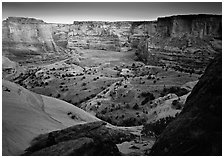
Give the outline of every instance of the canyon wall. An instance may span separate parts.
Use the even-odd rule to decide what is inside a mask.
[[[141,60],[145,61],[150,64],[151,63],[159,65],[165,65],[182,71],[202,73],[206,66],[217,54],[221,53],[222,45],[222,21],[221,16],[217,15],[205,15],[182,15],[167,17],[159,18],[155,24],[150,26],[148,25],[151,30],[147,31],[147,36],[140,45],[139,51],[137,51],[137,55]],[[147,51],[140,48],[145,48],[145,45],[147,45]]]
[[[221,36],[221,16],[213,15],[206,15],[200,14],[198,15],[181,15],[168,17],[158,18],[157,27],[157,31],[160,36],[165,37],[179,37],[185,35],[197,37],[201,38],[205,38],[206,36],[220,38]]]
[[[20,60],[28,59],[32,57],[41,57],[44,53],[48,52],[49,53],[56,53],[59,51],[58,47],[55,43],[52,36],[52,29],[51,25],[45,23],[41,20],[32,19],[28,18],[13,18],[11,17],[4,21],[3,20],[2,29],[2,40],[3,48],[2,46],[3,55],[8,56],[10,59],[15,60]]]
[[[149,64],[164,65],[183,70],[190,70],[194,67],[201,71],[216,54],[221,51],[222,25],[221,15],[179,15],[177,16],[165,17],[159,18],[155,21],[146,21],[130,22],[132,21],[114,22],[88,21],[76,21],[72,24],[55,24],[45,23],[44,21],[31,18],[10,17],[3,21],[2,29],[3,49],[3,54],[11,59],[29,58],[36,57],[42,58],[52,53],[52,55],[66,53],[64,50],[70,51],[75,47],[81,47],[85,49],[93,49],[119,51],[128,51],[134,49],[139,59]]]
[[[63,43],[61,46],[71,49],[74,47],[81,47],[87,49],[91,49],[112,50],[119,51],[122,46],[128,41],[128,37],[130,36],[130,31],[131,24],[126,22],[96,22],[92,21],[86,22],[79,22],[75,21],[72,25],[65,25],[61,24],[55,25],[54,24],[53,29],[54,38],[57,42],[59,39],[60,43],[57,44]]]

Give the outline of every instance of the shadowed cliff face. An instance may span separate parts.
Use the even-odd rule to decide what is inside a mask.
[[[3,54],[11,59],[21,59],[25,57],[29,59],[34,57],[43,58],[47,55],[55,54],[60,54],[66,50],[70,51],[76,47],[80,47],[86,49],[109,50],[118,51],[127,51],[133,49],[137,49],[136,54],[139,58],[141,60],[149,64],[158,65],[164,65],[177,68],[184,71],[188,71],[194,68],[198,72],[203,71],[207,64],[213,59],[217,52],[221,52],[221,16],[215,15],[182,15],[178,16],[159,18],[155,21],[123,22],[98,22],[94,21],[84,22],[75,22],[72,24],[49,24],[42,22],[44,21],[30,18],[19,18],[9,17],[7,20],[3,21]]]
[[[187,99],[185,106],[183,110],[176,120],[175,120],[168,125],[154,145],[151,152],[151,155],[222,155],[222,90],[222,59],[221,55],[218,55],[207,68],[204,74],[199,81],[192,91],[190,95]]]

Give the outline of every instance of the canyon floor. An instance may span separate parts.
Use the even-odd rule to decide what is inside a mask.
[[[177,116],[181,111],[187,97],[200,76],[196,74],[192,74],[176,71],[170,68],[147,65],[141,62],[137,61],[134,51],[122,52],[99,50],[95,50],[75,48],[74,50],[70,50],[69,54],[63,58],[59,59],[47,59],[43,62],[42,60],[31,62],[25,62],[18,64],[6,59],[3,61],[3,77],[22,86],[31,91],[42,95],[60,99],[84,110],[91,114],[94,120],[102,120],[108,123],[110,127],[129,131],[137,137],[131,140],[118,143],[117,146],[122,155],[145,155],[152,146],[155,140],[155,134],[150,136],[143,132],[143,125],[148,123],[155,122],[161,119]],[[69,122],[78,118],[74,113],[74,109],[68,112],[68,108],[62,112],[52,114],[55,116],[59,114]],[[8,72],[4,67],[10,67],[14,67],[14,72]],[[86,118],[81,118],[81,122],[86,121]],[[3,102],[8,98],[4,96]]]

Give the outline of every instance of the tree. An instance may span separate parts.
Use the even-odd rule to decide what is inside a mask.
[[[133,109],[138,110],[139,109],[139,105],[136,103],[133,107]]]
[[[85,81],[83,84],[82,82],[82,86],[86,86],[86,85]]]

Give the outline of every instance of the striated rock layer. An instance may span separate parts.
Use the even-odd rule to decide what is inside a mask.
[[[190,95],[187,99],[185,106],[178,118],[169,124],[160,136],[152,148],[151,155],[192,155],[190,156],[197,155],[222,155],[222,87],[222,58],[220,54],[207,68],[204,74],[199,81],[192,91]]]
[[[149,64],[170,66],[185,71],[194,71],[201,73],[209,62],[213,59],[217,52],[221,52],[221,33],[222,24],[221,15],[205,15],[182,15],[158,18],[156,21],[143,21],[133,22],[129,21],[113,22],[91,21],[76,21],[72,24],[52,24],[31,18],[10,17],[3,21],[2,30],[3,28],[3,55],[12,59],[17,60],[25,58],[42,58],[44,59],[52,55],[60,55],[65,54],[76,47],[80,47],[86,49],[111,50],[116,51],[128,51],[132,49],[137,49],[136,54],[139,58],[141,60]]]

